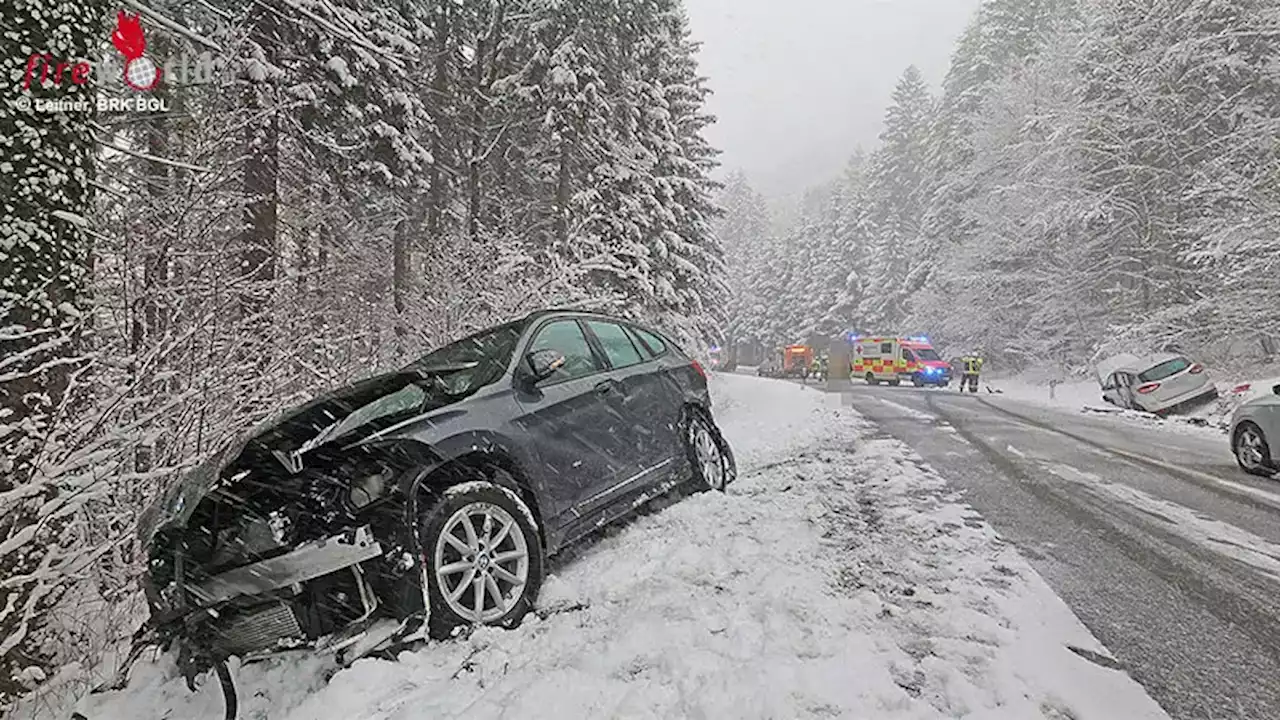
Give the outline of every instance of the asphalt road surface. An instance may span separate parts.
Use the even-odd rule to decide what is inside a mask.
[[[1252,478],[1237,469],[1225,440],[1207,433],[1145,427],[1131,420],[1046,409],[990,394],[962,395],[953,390],[871,387],[856,381],[844,399],[891,435],[909,444],[1020,550],[1129,673],[1175,718],[1181,720],[1280,719],[1280,481]]]

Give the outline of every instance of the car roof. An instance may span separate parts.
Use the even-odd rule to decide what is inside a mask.
[[[1098,363],[1096,370],[1099,377],[1105,378],[1115,372],[1120,371],[1134,371],[1143,363],[1142,359],[1135,355],[1129,354],[1118,354]]]
[[[665,335],[648,323],[595,310],[569,307],[559,308],[541,308],[530,313],[522,319],[526,322],[531,323],[543,318],[556,316],[571,317],[587,317],[621,323],[666,337]]]
[[[553,307],[536,310],[526,315],[526,319],[534,319],[554,315],[578,315],[591,316],[626,322],[633,322],[624,318],[595,310],[568,307],[558,308]]]

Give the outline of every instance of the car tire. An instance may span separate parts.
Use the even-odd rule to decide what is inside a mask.
[[[685,453],[691,469],[691,481],[696,492],[714,491],[725,492],[727,485],[736,479],[736,464],[727,442],[704,411],[692,407],[686,410],[686,419],[683,425],[682,439]]]
[[[879,381],[875,377],[873,373],[869,372],[865,376],[866,382],[870,385],[879,385]]]
[[[893,387],[895,387],[900,386],[901,382],[899,379],[889,380],[889,385]]]
[[[922,387],[926,384],[923,378],[919,374],[915,374],[912,378],[912,382],[915,387]]]
[[[1270,448],[1260,427],[1250,421],[1241,424],[1234,434],[1232,445],[1232,449],[1238,464],[1245,472],[1262,477],[1269,477],[1275,473],[1276,469],[1272,466]],[[1251,450],[1259,456],[1255,459],[1252,455]]]
[[[449,638],[462,626],[489,625],[511,628],[517,626],[534,605],[542,584],[545,560],[537,526],[529,508],[514,492],[488,481],[470,481],[445,490],[441,499],[426,512],[420,524],[430,603],[430,634],[437,639]],[[478,595],[481,612],[475,611]]]

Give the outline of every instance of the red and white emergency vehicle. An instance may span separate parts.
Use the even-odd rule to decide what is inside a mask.
[[[851,377],[864,379],[870,384],[877,385],[883,382],[896,386],[904,382],[910,382],[917,386],[934,385],[945,388],[952,379],[952,369],[936,352],[927,337],[892,337],[870,336],[866,337],[854,335],[850,338],[853,346]]]

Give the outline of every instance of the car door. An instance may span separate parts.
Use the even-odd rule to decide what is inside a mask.
[[[679,408],[670,385],[664,377],[666,370],[663,364],[648,353],[629,329],[619,323],[606,320],[588,319],[585,323],[589,332],[610,366],[609,377],[614,384],[604,396],[624,434],[622,441],[630,454],[631,471],[618,486],[606,489],[611,493],[626,492],[631,486],[643,486],[663,476],[662,469],[672,465],[677,446],[676,430]]]
[[[627,471],[628,465],[619,458],[620,438],[616,431],[618,423],[597,386],[607,380],[605,359],[589,343],[580,322],[572,317],[548,320],[534,331],[522,357],[536,350],[551,349],[563,354],[567,362],[554,374],[530,387],[517,387],[516,398],[522,414],[517,422],[526,432],[541,463],[539,470],[546,479],[552,507],[547,515],[558,516],[571,511],[598,486],[613,482]]]
[[[1127,372],[1121,372],[1116,374],[1117,382],[1117,387],[1116,391],[1119,401],[1118,406],[1127,409],[1136,408],[1133,384],[1136,378],[1131,374]]]
[[[1263,431],[1264,437],[1269,446],[1272,463],[1280,463],[1280,383],[1271,387],[1271,394],[1258,401],[1261,407],[1255,415]]]
[[[1118,392],[1119,382],[1117,373],[1111,373],[1104,381],[1102,387],[1104,400],[1115,406],[1121,406],[1122,400]]]

